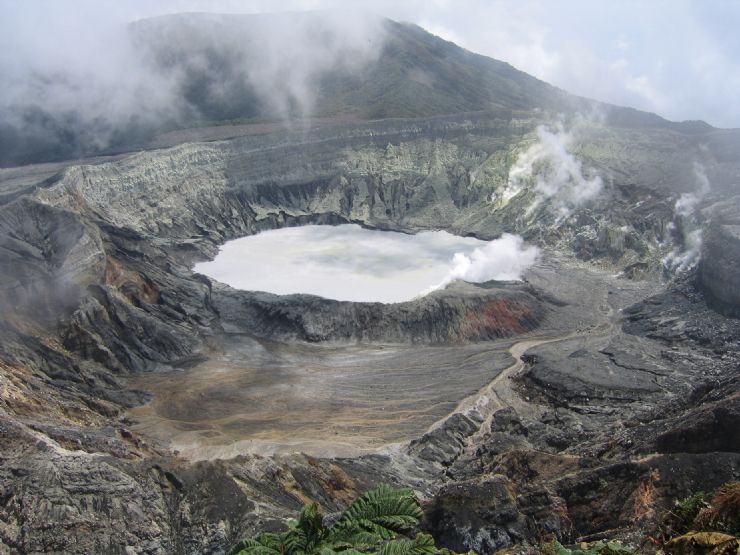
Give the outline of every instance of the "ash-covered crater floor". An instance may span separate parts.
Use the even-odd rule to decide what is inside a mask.
[[[208,359],[186,369],[136,376],[130,386],[153,395],[152,402],[128,411],[137,432],[179,452],[182,457],[192,460],[229,458],[247,454],[304,453],[315,456],[357,456],[365,453],[382,452],[418,439],[456,412],[494,408],[486,390],[506,369],[521,368],[518,357],[522,349],[566,337],[582,346],[596,334],[605,341],[614,334],[610,323],[621,308],[631,305],[659,286],[650,282],[632,282],[598,270],[569,265],[559,257],[547,256],[527,273],[527,281],[553,305],[558,305],[557,313],[543,319],[539,328],[511,338],[483,341],[455,341],[417,343],[401,336],[402,341],[333,341],[322,345],[293,340],[277,341],[240,333],[225,333],[213,338]],[[484,285],[457,283],[445,290],[450,297],[464,296]],[[299,295],[282,297],[284,303],[300,311],[307,297]],[[635,376],[618,374],[613,388],[630,388]],[[583,367],[581,379],[587,381],[599,372]],[[410,309],[391,304],[385,306],[392,314]],[[368,306],[362,303],[341,303],[345,306]],[[506,407],[512,398],[497,404]]]
[[[448,415],[462,398],[472,394],[496,376],[511,360],[506,349],[508,341],[457,346],[366,345],[335,347],[295,344],[279,344],[237,336],[225,338],[219,345],[220,354],[190,369],[163,375],[146,375],[134,382],[134,386],[155,394],[152,403],[128,412],[136,422],[135,430],[164,442],[189,459],[227,458],[246,453],[304,452],[316,456],[347,456],[378,449],[390,443],[407,441],[419,437],[436,421]]]
[[[286,341],[234,332],[213,337],[206,361],[178,371],[140,375],[131,385],[155,396],[151,402],[128,413],[136,422],[134,429],[174,449],[189,459],[226,458],[248,453],[263,454],[302,452],[318,456],[352,456],[421,437],[431,425],[449,415],[461,400],[476,393],[513,361],[508,351],[513,341],[462,342],[453,336],[421,338],[421,343],[401,334],[394,341],[333,341],[328,344]],[[311,226],[278,229],[226,242],[213,261],[196,264],[195,270],[242,290],[260,289],[274,293],[297,293],[285,301],[290,309],[300,311],[306,300],[303,294],[370,303],[383,302],[391,306],[365,306],[371,310],[386,312],[386,325],[394,328],[413,305],[393,306],[397,302],[418,299],[458,277],[489,281],[498,278],[519,278],[522,270],[533,263],[539,250],[512,236],[490,242],[456,236],[442,231],[413,234],[364,229],[357,225]],[[466,297],[478,286],[468,285],[461,288],[459,297]],[[506,304],[489,309],[507,319]],[[458,295],[453,287],[447,294],[454,304]],[[354,315],[345,312],[344,319],[355,320]],[[438,323],[445,325],[444,313]]]
[[[395,342],[334,340],[325,345],[292,340],[282,342],[233,331],[213,338],[206,361],[178,371],[140,375],[130,385],[153,395],[153,401],[128,413],[136,423],[133,429],[193,460],[227,458],[245,454],[305,453],[316,456],[355,456],[419,438],[435,423],[451,414],[460,401],[480,390],[513,361],[508,352],[512,340],[463,343],[453,336],[421,338],[421,343],[400,333]],[[290,309],[300,311],[306,301],[305,294],[322,295],[312,301],[324,305],[328,299],[359,301],[358,308],[386,312],[386,326],[399,326],[398,317],[415,310],[398,302],[418,300],[436,288],[442,288],[456,276],[516,278],[536,258],[537,247],[522,248],[521,240],[488,242],[460,237],[442,231],[413,234],[364,229],[357,225],[322,226],[310,225],[269,231],[227,242],[213,261],[196,264],[194,269],[235,288],[233,294],[254,289],[278,294],[295,293],[284,301]],[[467,297],[477,286],[469,285],[462,288],[460,297]],[[448,294],[454,304],[458,295],[453,287]],[[351,311],[338,319],[355,320]]]

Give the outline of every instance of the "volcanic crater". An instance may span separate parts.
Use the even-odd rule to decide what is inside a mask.
[[[222,553],[245,535],[280,527],[307,501],[318,501],[328,512],[340,510],[358,493],[380,482],[411,487],[424,499],[425,526],[443,547],[491,552],[553,533],[574,539],[612,532],[628,535],[635,523],[635,501],[650,483],[656,505],[739,477],[738,407],[738,237],[739,133],[573,98],[502,63],[477,57],[416,28],[388,22],[397,44],[378,62],[422,44],[482,70],[469,72],[496,83],[497,104],[471,105],[476,111],[364,121],[329,118],[292,125],[231,125],[228,139],[208,128],[164,137],[189,137],[184,144],[153,143],[141,151],[70,162],[0,170],[0,288],[2,343],[0,347],[0,541],[20,552]],[[340,301],[309,295],[237,290],[192,270],[195,264],[213,259],[224,242],[263,231],[306,225],[357,224],[372,230],[414,233],[439,230],[488,242],[511,232],[540,247],[540,257],[515,281],[453,282],[420,298],[393,304]],[[548,163],[522,164],[542,151],[542,137],[563,142],[567,166],[600,188],[592,197],[545,195],[534,174],[517,182],[512,176],[548,167]],[[713,184],[687,215],[678,200],[697,193],[698,174]],[[593,108],[604,117],[590,120],[581,116]],[[678,271],[698,254],[699,265]],[[706,230],[702,244],[689,239]],[[443,71],[436,56],[428,66]]]

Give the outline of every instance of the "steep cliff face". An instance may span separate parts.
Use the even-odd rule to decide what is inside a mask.
[[[259,337],[279,339],[296,339],[315,342],[328,341],[349,341],[403,343],[452,343],[488,340],[521,334],[536,329],[546,316],[549,306],[534,289],[513,284],[491,282],[485,287],[461,283],[420,299],[398,304],[340,302],[300,295],[280,297],[267,294],[246,295],[229,290],[214,290],[213,304],[224,324],[244,330]]]
[[[726,313],[736,315],[740,314],[740,289],[738,289],[738,272],[740,268],[740,217],[737,207],[737,200],[719,203],[711,208],[712,221],[702,238],[702,257],[699,269],[699,281],[713,304],[717,309]]]
[[[100,281],[105,265],[105,257],[101,236],[96,228],[85,224],[74,214],[62,208],[45,204],[29,198],[24,198],[0,209],[0,220],[3,261],[1,269],[0,298],[7,311],[34,312],[45,315],[54,322],[56,309],[63,304],[74,305],[75,298],[86,285]]]
[[[227,142],[185,145],[167,150],[140,153],[119,161],[66,169],[56,182],[37,193],[39,199],[140,235],[157,237],[159,243],[176,240],[211,254],[210,244],[271,227],[316,221],[331,223],[354,221],[373,227],[404,230],[443,229],[490,239],[510,230],[549,244],[576,250],[584,258],[597,257],[626,262],[659,258],[669,247],[659,245],[672,240],[668,227],[676,216],[673,205],[680,194],[697,190],[696,164],[706,162],[703,170],[717,195],[730,187],[739,161],[702,146],[715,139],[713,130],[703,135],[687,135],[663,128],[629,129],[575,121],[559,129],[557,121],[529,116],[517,119],[503,112],[418,120],[397,120],[246,137]],[[571,187],[578,179],[599,180],[600,185],[589,198],[578,198]],[[543,187],[543,178],[561,178],[563,189]],[[554,142],[570,159],[558,159],[546,142]],[[544,136],[537,129],[541,124],[553,131]],[[577,174],[567,167],[571,160],[577,160]]]
[[[719,308],[735,314],[740,306],[740,293],[736,287],[738,271],[740,267],[740,260],[738,256],[738,247],[740,247],[740,226],[728,224],[714,224],[705,238],[704,254],[700,272],[701,283],[716,301]]]

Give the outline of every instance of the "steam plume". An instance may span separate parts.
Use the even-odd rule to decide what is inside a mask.
[[[677,216],[676,221],[671,223],[672,229],[676,239],[677,245],[663,260],[664,268],[673,273],[682,273],[695,267],[701,258],[702,232],[697,211],[698,205],[710,191],[711,187],[704,167],[701,163],[695,162],[693,171],[697,184],[697,191],[681,194],[674,204],[674,212]]]
[[[486,246],[476,248],[469,256],[460,252],[455,254],[452,261],[452,267],[446,277],[438,284],[424,291],[422,295],[443,288],[453,281],[458,280],[473,282],[483,282],[491,280],[500,280],[505,281],[520,280],[524,272],[533,265],[539,255],[539,249],[535,246],[528,246],[524,244],[523,238],[517,235],[505,233],[500,238],[490,241]]]
[[[591,176],[584,175],[582,164],[571,152],[574,142],[574,132],[568,131],[560,124],[553,131],[544,126],[539,126],[537,130],[538,141],[521,154],[510,170],[507,185],[500,193],[494,194],[493,201],[505,202],[529,188],[535,192],[535,199],[528,209],[530,213],[544,202],[548,203],[551,210],[560,218],[567,217],[576,208],[593,199],[601,192],[603,185],[601,177],[597,175]]]

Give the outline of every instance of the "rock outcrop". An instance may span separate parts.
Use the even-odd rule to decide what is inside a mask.
[[[702,238],[702,255],[699,271],[699,278],[701,285],[716,308],[728,314],[740,315],[740,290],[737,277],[740,270],[740,226],[740,212],[733,201],[718,204],[712,207],[712,221]]]

